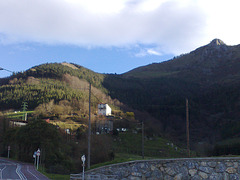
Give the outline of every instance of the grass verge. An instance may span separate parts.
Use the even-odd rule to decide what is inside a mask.
[[[47,177],[52,180],[69,180],[70,179],[70,175],[66,175],[56,174],[51,174],[46,172],[44,168],[39,168],[39,170],[38,171],[45,175]]]
[[[115,156],[114,160],[105,162],[103,163],[96,164],[91,166],[91,169],[93,169],[103,166],[113,164],[127,162],[137,160],[143,160],[142,157],[142,156],[132,154],[120,153],[116,153]],[[144,160],[153,159],[152,157],[144,157]]]

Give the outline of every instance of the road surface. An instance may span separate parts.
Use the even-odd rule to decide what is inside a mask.
[[[34,166],[30,164],[26,163],[19,162],[10,160],[4,158],[0,158],[0,180],[4,179],[9,180],[48,180],[48,178],[36,170]]]

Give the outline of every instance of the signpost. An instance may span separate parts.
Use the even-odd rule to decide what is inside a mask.
[[[34,161],[34,166],[36,166],[36,161],[37,151],[35,151],[33,155]]]
[[[37,168],[38,170],[39,163],[40,151],[39,147],[36,154],[37,156]]]
[[[83,163],[82,165],[83,167],[82,179],[84,180],[84,173],[85,161],[86,159],[84,154],[81,158],[81,159]]]
[[[10,146],[8,146],[8,159],[10,156]]]

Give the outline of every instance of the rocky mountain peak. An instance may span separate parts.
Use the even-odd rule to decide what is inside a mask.
[[[214,39],[210,42],[209,46],[215,46],[213,47],[225,45],[224,46],[226,45],[222,40],[218,39]]]

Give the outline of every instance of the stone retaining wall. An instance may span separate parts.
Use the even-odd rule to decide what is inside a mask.
[[[130,179],[139,180],[146,179],[157,180],[161,179],[166,180],[181,180],[191,179],[198,180],[202,179],[219,180],[225,180],[240,179],[240,158],[186,158],[182,159],[168,159],[148,160],[134,161],[106,166],[88,171],[85,174],[85,179]],[[81,174],[71,175],[71,179],[81,179],[82,175]]]

